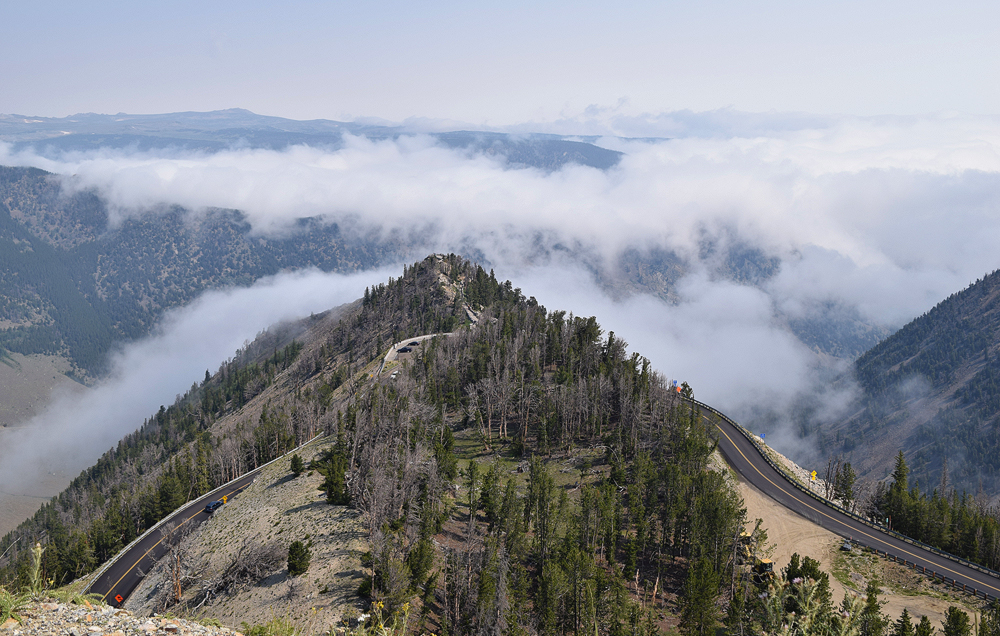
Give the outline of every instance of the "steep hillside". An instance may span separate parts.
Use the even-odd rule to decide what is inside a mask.
[[[233,620],[225,609],[262,585],[279,585],[297,605],[318,603],[307,595],[323,590],[339,590],[338,612],[349,602],[380,601],[387,614],[411,608],[411,618],[436,632],[473,633],[492,625],[549,633],[574,624],[587,633],[616,633],[628,625],[656,624],[698,599],[719,597],[739,564],[733,560],[733,542],[746,521],[738,497],[722,473],[708,469],[712,443],[706,423],[640,355],[628,353],[624,341],[603,333],[596,321],[548,311],[478,267],[451,256],[430,258],[366,293],[361,303],[268,333],[173,405],[158,412],[34,518],[0,542],[0,552],[11,548],[1,581],[26,576],[28,544],[44,539],[46,575],[63,582],[89,570],[181,502],[292,448],[322,430],[328,439],[308,456],[326,494],[320,505],[289,492],[291,508],[327,519],[326,532],[311,531],[286,508],[255,512],[248,496],[244,528],[251,543],[272,545],[259,575],[227,584],[228,560],[238,544],[213,537],[211,522],[199,534],[202,548],[192,547],[179,598],[170,585],[143,594],[176,614],[205,612]],[[343,584],[323,562],[296,585],[278,555],[295,539],[311,544],[315,554],[348,549],[347,558],[363,558],[362,584],[346,599]],[[344,503],[355,511],[368,549],[363,556],[344,547]],[[379,372],[386,346],[434,333],[449,333],[413,346]],[[258,487],[283,488],[288,476],[270,475]],[[694,584],[685,578],[689,562],[699,564]],[[226,514],[241,514],[239,497]]]
[[[994,272],[945,300],[858,358],[854,370],[863,392],[857,411],[845,422],[824,432],[824,443],[829,455],[843,453],[857,467],[877,478],[885,477],[892,468],[887,459],[903,449],[911,470],[911,481],[928,490],[944,485],[994,497],[1000,489],[1000,331],[1000,272]]]
[[[199,381],[172,405],[160,409],[74,481],[71,486],[1,542],[0,555],[9,548],[6,576],[18,576],[27,556],[24,546],[45,535],[53,548],[46,552],[48,572],[57,582],[71,579],[101,563],[176,506],[278,456],[332,426],[337,409],[334,394],[344,401],[364,379],[363,369],[374,362],[394,335],[446,331],[467,317],[461,306],[455,307],[440,288],[436,267],[411,268],[410,275],[394,283],[397,303],[376,312],[357,303],[290,324],[275,326]]]

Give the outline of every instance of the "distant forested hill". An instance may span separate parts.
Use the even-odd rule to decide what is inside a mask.
[[[824,440],[828,455],[842,453],[880,479],[891,469],[887,460],[899,450],[905,451],[911,470],[911,481],[928,490],[941,485],[943,470],[950,484],[973,493],[982,488],[987,495],[995,496],[1000,485],[1000,272],[994,272],[945,300],[859,357],[854,368],[863,393],[857,410],[847,422],[825,431]]]
[[[211,112],[190,112],[144,115],[85,113],[62,118],[28,117],[0,114],[0,141],[10,142],[15,150],[30,149],[45,156],[56,156],[66,152],[83,152],[109,148],[145,151],[161,149],[214,152],[235,148],[261,148],[278,150],[297,145],[336,149],[343,146],[345,134],[376,140],[396,139],[405,135],[423,134],[433,138],[446,147],[490,155],[514,169],[530,167],[545,170],[556,170],[569,164],[577,164],[605,170],[617,165],[624,153],[595,145],[596,137],[583,139],[550,134],[515,135],[480,131],[422,132],[401,127],[321,120],[302,121],[256,114],[243,109],[228,109]]]
[[[251,228],[241,213],[231,210],[213,210],[195,216],[178,207],[155,211],[109,226],[106,204],[92,192],[64,194],[56,177],[38,169],[0,167],[0,348],[23,353],[60,353],[69,357],[79,369],[90,374],[101,373],[104,357],[113,342],[144,336],[165,310],[188,302],[206,289],[252,284],[255,280],[284,270],[317,267],[325,271],[350,272],[379,265],[399,256],[393,239],[370,239],[361,235],[345,236],[338,225],[303,218],[291,232],[279,237],[250,236]]]

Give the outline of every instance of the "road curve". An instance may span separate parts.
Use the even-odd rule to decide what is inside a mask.
[[[156,531],[171,524],[176,528],[195,527],[208,519],[211,515],[203,511],[207,503],[225,497],[229,500],[250,485],[265,468],[290,456],[324,436],[323,432],[281,456],[253,469],[242,476],[183,506],[166,517],[144,535],[116,555],[85,591],[102,595],[104,601],[119,608],[134,590],[143,577],[167,551],[162,532]]]
[[[764,458],[760,450],[734,422],[710,406],[695,401],[695,405],[718,416],[715,422],[719,430],[719,448],[726,460],[744,479],[782,505],[826,529],[855,542],[893,557],[918,571],[934,575],[981,597],[1000,598],[1000,575],[966,565],[955,558],[916,545],[892,533],[874,527],[807,493],[792,483]]]
[[[454,332],[426,334],[405,339],[392,345],[384,356],[379,368],[373,375],[373,377],[378,377],[388,362],[394,361],[398,359],[399,349],[412,342],[422,343],[426,340],[438,337],[448,337],[454,335]]]
[[[114,563],[90,585],[88,592],[102,595],[104,601],[113,606],[120,607],[142,580],[145,575],[168,550],[162,531],[153,531],[132,546],[125,552],[118,555]],[[177,528],[199,525],[211,516],[203,510],[209,501],[220,500],[225,496],[230,500],[254,481],[261,467],[230,483],[226,487],[187,504],[172,513],[161,523],[160,528],[164,528],[172,522]]]

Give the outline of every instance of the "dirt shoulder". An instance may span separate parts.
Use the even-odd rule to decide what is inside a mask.
[[[971,598],[956,595],[907,568],[864,553],[857,549],[849,556],[839,550],[843,541],[841,537],[788,510],[742,479],[737,484],[752,526],[755,519],[762,519],[768,534],[768,541],[776,545],[772,556],[776,572],[787,566],[792,555],[809,556],[819,561],[823,570],[829,574],[834,603],[839,603],[846,593],[863,593],[869,577],[880,581],[884,592],[883,600],[887,601],[883,610],[895,622],[905,607],[916,621],[925,614],[935,626],[940,625],[949,606],[955,605],[971,614],[978,611]]]

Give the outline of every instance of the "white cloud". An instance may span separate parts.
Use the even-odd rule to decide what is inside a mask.
[[[46,411],[22,427],[5,434],[0,453],[0,479],[6,493],[20,494],[24,488],[36,491],[41,471],[56,469],[67,482],[125,436],[139,427],[162,405],[173,404],[176,395],[185,393],[194,382],[202,380],[206,369],[213,372],[248,340],[275,323],[320,312],[355,300],[363,294],[364,288],[398,274],[398,267],[351,275],[327,274],[309,270],[261,280],[251,287],[206,293],[186,307],[169,312],[151,337],[126,347],[114,359],[111,374],[92,389],[56,398]],[[50,460],[59,457],[57,467]]]
[[[627,153],[618,166],[605,172],[575,165],[553,172],[505,169],[497,159],[441,148],[425,135],[378,142],[350,137],[338,152],[299,146],[282,151],[239,150],[199,155],[103,152],[70,155],[56,161],[0,150],[0,163],[36,165],[65,175],[71,188],[97,187],[122,215],[170,202],[190,208],[226,207],[244,210],[257,231],[268,232],[300,217],[320,215],[369,227],[430,230],[430,249],[441,251],[475,248],[526,288],[537,287],[550,309],[562,306],[597,315],[669,376],[691,380],[699,396],[736,410],[762,403],[786,403],[815,384],[815,357],[783,328],[782,317],[812,316],[830,306],[844,308],[875,324],[897,327],[1000,264],[1000,119],[983,117],[869,118],[757,115],[727,111],[628,116],[597,110],[550,126],[568,130],[581,124],[600,134],[660,134],[677,138],[652,144],[608,138],[601,143]],[[615,304],[603,296],[573,265],[537,271],[539,235],[544,249],[559,244],[591,250],[606,263],[625,247],[673,251],[688,261],[688,276],[679,282],[675,307],[642,295]],[[782,261],[779,273],[757,289],[714,279],[698,259],[701,240],[707,235],[753,247]]]

